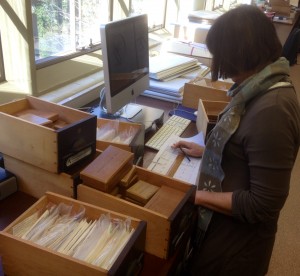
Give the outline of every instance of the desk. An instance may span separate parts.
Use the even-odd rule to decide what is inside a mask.
[[[4,200],[0,201],[0,230],[2,230],[9,224],[30,207],[37,199],[21,192],[16,192]],[[183,242],[182,248],[178,248],[175,254],[169,259],[167,261],[146,253],[145,255],[144,266],[141,275],[145,276],[160,275],[166,275],[173,272],[172,269],[174,268],[173,264],[177,264],[182,258],[182,254],[184,253]],[[165,121],[168,117],[169,111],[175,108],[178,105],[173,103],[150,98],[144,96],[140,96],[136,102],[143,105],[159,108],[165,110],[164,119]],[[155,155],[156,155],[157,151],[145,148],[144,157],[143,167],[147,167],[151,162]],[[182,136],[187,138],[196,134],[196,127],[195,123],[191,123]],[[155,127],[146,134],[145,140],[149,139],[155,132]]]
[[[273,20],[273,23],[275,27],[277,34],[282,45],[282,47],[285,43],[291,31],[298,25],[299,25],[300,15],[300,13],[296,11],[292,18],[281,19],[277,19],[276,16]]]
[[[0,231],[4,228],[37,200],[31,196],[25,194],[21,192],[18,192],[3,200],[0,203]],[[151,98],[143,96],[137,97],[136,103],[147,106],[159,108],[164,110],[164,122],[169,116],[169,111],[176,108],[177,104],[169,102]],[[150,164],[157,152],[155,150],[145,147],[144,158],[143,163],[143,167],[147,168]],[[197,133],[196,124],[192,122],[181,136],[184,137],[189,137],[193,136]],[[152,129],[145,135],[145,142],[149,139],[154,135],[156,130],[154,125]]]
[[[136,102],[139,104],[158,108],[163,109],[165,113],[164,116],[164,121],[166,121],[169,116],[169,111],[175,109],[177,106],[177,104],[169,102],[151,98],[143,96],[139,96],[141,97],[138,97]],[[143,163],[143,167],[147,168],[150,164],[157,152],[157,151],[153,150],[149,148],[145,147],[144,158]],[[189,137],[193,136],[197,133],[196,124],[192,122],[181,136],[184,137]],[[146,132],[145,138],[145,142],[151,138],[154,134],[156,130],[155,126],[153,126],[153,129],[147,133]]]

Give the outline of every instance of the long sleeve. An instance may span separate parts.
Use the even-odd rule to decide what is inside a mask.
[[[238,131],[231,140],[224,153],[225,154],[224,165],[226,174],[227,167],[226,162],[231,162],[230,157],[226,157],[226,153],[235,154],[239,155],[241,161],[236,170],[232,172],[233,176],[228,177],[224,182],[224,191],[233,189],[232,204],[232,212],[233,216],[245,222],[252,223],[276,219],[288,196],[290,177],[299,146],[299,106],[295,98],[296,96],[292,89],[278,89],[269,92],[262,96],[255,99],[247,106],[245,115],[243,117]]]

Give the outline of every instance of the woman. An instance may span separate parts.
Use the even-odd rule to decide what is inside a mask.
[[[198,206],[198,221],[196,237],[196,249],[184,275],[243,275],[259,276],[267,273],[276,233],[278,217],[288,195],[291,172],[298,152],[300,136],[300,122],[299,105],[295,91],[289,77],[289,65],[287,60],[281,56],[282,48],[272,23],[258,8],[248,5],[243,5],[225,13],[216,20],[207,35],[207,46],[212,55],[211,73],[213,82],[220,78],[231,78],[235,83],[228,92],[232,100],[220,115],[219,120],[207,139],[205,149],[194,144],[181,141],[173,145],[174,149],[180,146],[191,156],[203,156],[199,183],[194,202]]]

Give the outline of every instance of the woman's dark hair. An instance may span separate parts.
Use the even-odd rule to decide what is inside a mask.
[[[257,7],[249,5],[242,5],[234,9],[230,10],[222,15],[214,22],[207,35],[206,42],[207,46],[213,57],[211,67],[213,82],[219,78],[230,78],[246,72],[257,71],[263,69],[266,65],[275,61],[281,56],[282,50],[282,46],[279,40],[274,26],[271,20]]]

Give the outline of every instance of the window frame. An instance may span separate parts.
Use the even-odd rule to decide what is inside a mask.
[[[100,50],[101,50],[101,42],[95,44],[91,47],[86,48],[82,49],[78,49],[75,51],[64,55],[58,56],[50,56],[48,57],[35,60],[36,69],[40,69],[68,60],[84,55]],[[149,27],[149,33],[161,29],[165,28],[166,22],[167,12],[167,8],[168,0],[164,0],[164,18],[162,24],[160,25]],[[110,21],[115,20],[114,17],[114,6],[118,1],[114,0],[110,0],[109,3],[109,19]],[[133,0],[129,0],[128,4],[130,9],[132,1]]]
[[[99,98],[99,92],[104,83],[102,64],[102,60],[101,45],[84,48],[65,56],[49,58],[37,64],[35,59],[33,21],[31,3],[31,1],[23,0],[18,1],[12,0],[7,0],[4,6],[1,1],[0,8],[0,26],[3,26],[2,33],[2,47],[6,81],[0,84],[0,104],[29,95],[41,98],[48,101],[73,107],[79,107],[87,104]],[[162,35],[165,37],[169,31],[167,27],[166,32],[155,31],[149,26],[149,32],[154,32],[153,37]],[[165,24],[170,21],[167,9],[165,9]],[[169,0],[165,0],[165,7],[169,9]],[[13,45],[17,47],[10,47]]]
[[[0,83],[5,81],[5,73],[4,66],[3,53],[2,49],[1,36],[1,30],[0,33]]]

